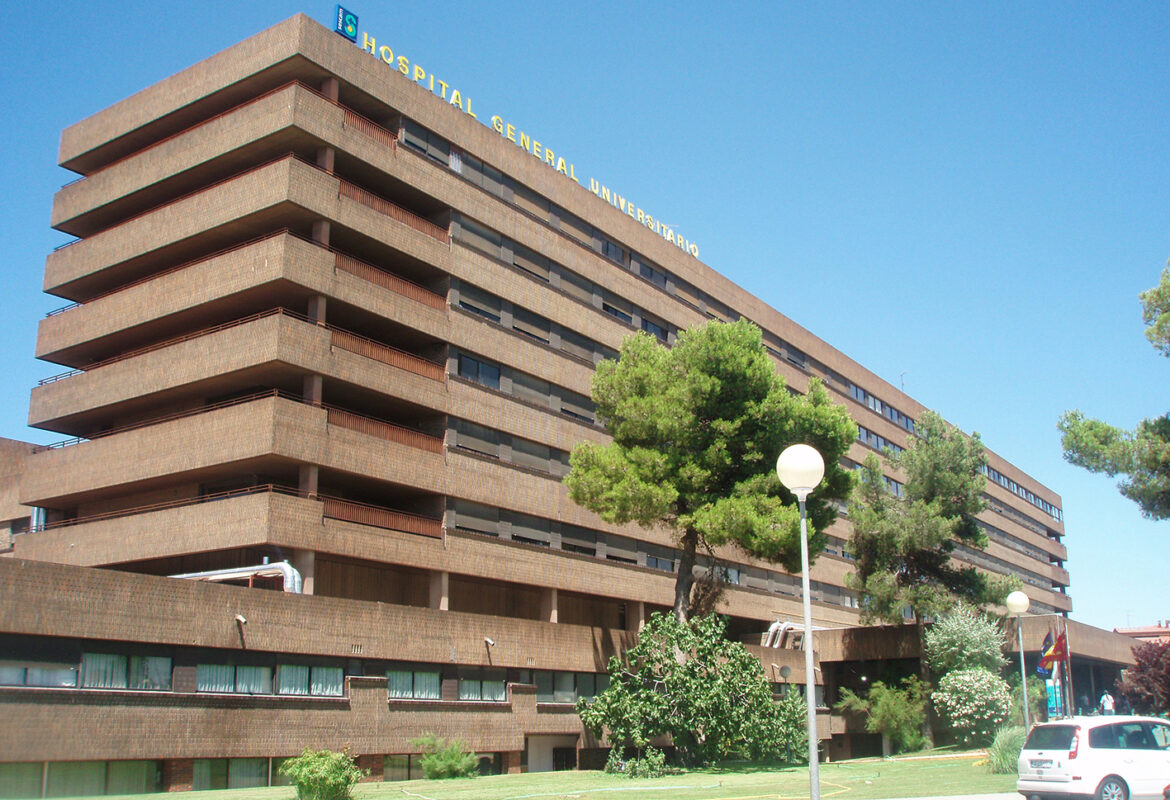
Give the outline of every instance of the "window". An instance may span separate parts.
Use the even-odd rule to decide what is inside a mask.
[[[171,659],[166,657],[135,656],[95,653],[83,653],[81,668],[81,685],[86,688],[150,690],[169,690],[171,686]]]
[[[460,354],[458,362],[458,374],[462,377],[498,391],[500,387],[500,370],[498,366],[476,359],[464,354]]]
[[[506,696],[504,674],[502,670],[473,669],[461,672],[459,679],[459,700],[493,702],[505,702]]]
[[[609,676],[605,674],[543,671],[536,671],[534,675],[537,691],[537,701],[541,703],[573,703],[580,697],[591,698],[604,691],[609,686]]]
[[[499,449],[499,437],[496,431],[487,428],[464,420],[456,420],[455,425],[455,441],[458,448],[467,450],[498,459]]]
[[[560,270],[560,288],[570,295],[587,304],[592,305],[593,301],[593,283],[567,270]]]
[[[501,235],[482,226],[475,222],[464,217],[459,217],[458,236],[459,240],[470,246],[496,258],[500,257],[502,253],[502,239]]]
[[[459,307],[497,323],[501,321],[501,303],[499,298],[473,286],[461,282],[459,289]]]
[[[404,133],[403,142],[408,146],[427,156],[433,160],[446,166],[450,165],[450,146],[446,140],[409,120],[403,120]]]
[[[548,259],[524,246],[514,242],[511,244],[513,265],[543,281],[548,282],[550,269]]]
[[[641,323],[641,329],[653,335],[661,341],[666,342],[668,338],[667,331],[665,327],[665,323],[660,323],[655,321],[648,317],[643,316]]]
[[[547,319],[521,308],[513,307],[512,328],[516,331],[545,344],[549,344],[551,325]]]
[[[419,755],[402,754],[400,755],[387,755],[384,760],[383,781],[404,781],[422,777],[421,769],[418,764]]]
[[[593,239],[593,227],[574,215],[562,210],[558,210],[559,226],[562,231],[567,234],[590,247],[592,247]]]
[[[514,396],[545,408],[549,407],[551,391],[550,384],[531,375],[515,372],[512,379],[512,392]]]
[[[603,255],[620,264],[624,264],[626,255],[625,249],[605,237],[601,237],[601,251]]]
[[[605,312],[627,324],[632,324],[633,320],[633,308],[632,304],[624,299],[605,291],[602,307]]]
[[[593,345],[592,341],[583,336],[572,331],[562,329],[560,336],[560,344],[561,350],[583,359],[592,360],[593,352]]]
[[[512,462],[516,464],[545,472],[551,472],[550,458],[551,454],[550,448],[545,445],[518,438],[512,438]]]
[[[283,664],[278,666],[277,675],[278,680],[277,693],[285,695],[320,696],[344,696],[344,675],[341,667],[294,665]]]
[[[272,667],[244,665],[200,664],[196,666],[196,677],[197,691],[214,693],[273,694],[273,672]]]
[[[561,414],[589,423],[593,423],[595,418],[595,408],[590,398],[566,390],[562,392],[561,403]]]
[[[441,680],[439,671],[425,670],[391,670],[387,672],[389,697],[399,699],[419,699],[436,700],[441,698]]]
[[[78,669],[76,665],[10,661],[0,661],[0,685],[55,687],[72,688],[78,686]]]

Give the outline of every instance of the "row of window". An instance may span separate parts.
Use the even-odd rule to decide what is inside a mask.
[[[903,452],[904,448],[876,433],[862,426],[858,425],[858,441],[863,444],[881,452],[889,450],[896,454]]]
[[[532,404],[558,412],[563,415],[588,424],[596,424],[595,406],[590,398],[506,366],[478,357],[459,352],[454,354],[454,369],[458,376],[493,390],[508,394]]]
[[[565,327],[464,282],[452,281],[451,302],[461,308],[539,342],[594,364],[603,359],[617,359],[618,352]]]
[[[651,315],[624,298],[489,228],[462,216],[457,216],[451,233],[455,239],[494,258],[517,267],[529,274],[560,289],[571,296],[590,306],[597,307],[625,324],[641,328],[665,342],[670,341],[675,329],[664,321]],[[484,315],[499,323],[499,312],[490,310]]]
[[[904,497],[904,485],[890,477],[882,475],[883,482],[887,490],[897,497]],[[848,459],[842,459],[842,464],[845,468],[854,470],[856,472],[860,472],[864,469],[863,465]]]
[[[850,383],[848,389],[849,395],[862,404],[879,414],[891,420],[898,425],[911,433],[915,432],[914,420],[889,404],[876,397],[857,385]]]
[[[344,673],[342,667],[293,665],[281,664],[276,666],[221,664],[198,664],[196,668],[197,691],[215,693],[263,694],[341,697],[344,693]]]
[[[530,469],[536,470],[560,478],[569,472],[569,453],[558,449],[459,419],[452,418],[453,440],[457,448]]]
[[[9,661],[0,661],[0,685],[67,688],[122,689],[145,691],[169,691],[171,687],[171,659],[167,657],[145,656],[132,656],[98,653],[83,653],[79,664],[42,663]]]
[[[1037,560],[1048,561],[1048,555],[1040,549],[1021,540],[981,520],[976,520],[976,524],[983,529],[990,539]]]
[[[83,797],[156,793],[164,791],[162,762],[157,760],[129,760],[123,761],[21,762],[0,763],[0,799]],[[272,786],[287,786],[291,782],[278,771],[287,757],[261,758],[194,758],[192,766],[192,790],[197,791],[250,788]],[[383,756],[383,781],[403,781],[424,778],[418,754],[397,754]],[[480,774],[500,774],[502,760],[498,753],[478,754]]]
[[[677,568],[678,552],[672,548],[462,500],[456,498],[451,505],[454,527],[458,530],[584,555],[615,562],[642,566],[672,572]],[[798,576],[758,568],[719,565],[726,583],[796,597],[802,592]],[[856,609],[856,598],[845,589],[813,580],[811,586],[815,600]],[[708,565],[700,565],[699,570],[707,569]]]
[[[955,553],[965,561],[983,567],[987,570],[1001,574],[1009,574],[1017,576],[1026,583],[1048,590],[1053,588],[1052,578],[1040,576],[1030,571],[990,555],[981,550],[975,549],[962,544],[956,544]]]
[[[1008,478],[997,470],[987,465],[983,465],[983,472],[989,479],[1003,487],[1049,514],[1053,519],[1058,521],[1062,519],[1062,513],[1061,509],[1036,496],[1030,491]]]

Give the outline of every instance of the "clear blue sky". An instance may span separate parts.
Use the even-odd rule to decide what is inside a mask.
[[[1170,618],[1170,523],[1146,522],[1104,476],[1089,475],[1062,462],[1055,420],[1071,407],[1125,426],[1166,411],[1170,367],[1143,338],[1137,292],[1154,284],[1170,253],[1170,3],[672,3],[389,3],[349,0],[364,30],[471,96],[481,120],[499,113],[573,161],[581,178],[596,177],[697,242],[702,259],[896,386],[903,377],[907,391],[1063,496],[1075,619],[1109,628]],[[59,437],[25,427],[30,386],[61,368],[32,359],[37,321],[62,301],[40,293],[44,256],[69,238],[48,228],[52,194],[73,175],[55,166],[60,131],[66,126],[299,11],[327,23],[334,5],[255,0],[227,3],[49,2],[5,5],[0,13],[3,260],[0,264],[5,379],[0,387],[0,436],[43,442]]]

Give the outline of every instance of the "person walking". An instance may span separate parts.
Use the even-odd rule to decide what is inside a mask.
[[[1115,700],[1109,691],[1105,690],[1100,699],[1100,708],[1103,715],[1112,716],[1115,712]]]

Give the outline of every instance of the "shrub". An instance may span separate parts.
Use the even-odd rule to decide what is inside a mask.
[[[615,746],[611,748],[605,767],[605,772],[615,774],[621,774],[631,778],[649,778],[660,777],[668,773],[668,769],[666,765],[664,752],[651,746],[645,748],[641,757],[636,757],[629,759],[622,759],[623,748]]]
[[[305,749],[301,756],[286,759],[279,768],[279,772],[290,779],[296,787],[298,800],[347,800],[353,787],[366,773],[359,769],[348,752],[316,751]]]
[[[994,740],[988,750],[989,762],[992,774],[1018,774],[1018,761],[1026,736],[1026,730],[1021,726],[1005,726],[996,733]]]
[[[943,617],[929,627],[924,634],[924,652],[928,663],[937,676],[956,670],[967,670],[981,667],[993,672],[1000,670],[1007,663],[1002,653],[1006,638],[998,624],[983,614],[964,606],[959,606],[954,611]]]
[[[465,777],[476,777],[478,773],[478,760],[475,754],[465,750],[461,740],[446,740],[432,733],[427,733],[410,741],[412,745],[421,749],[423,753],[420,763],[426,779],[441,779]]]
[[[1006,681],[985,669],[978,668],[950,672],[941,678],[933,696],[935,707],[951,724],[960,743],[970,745],[980,745],[989,743],[997,730],[1010,718],[1010,694]]]

